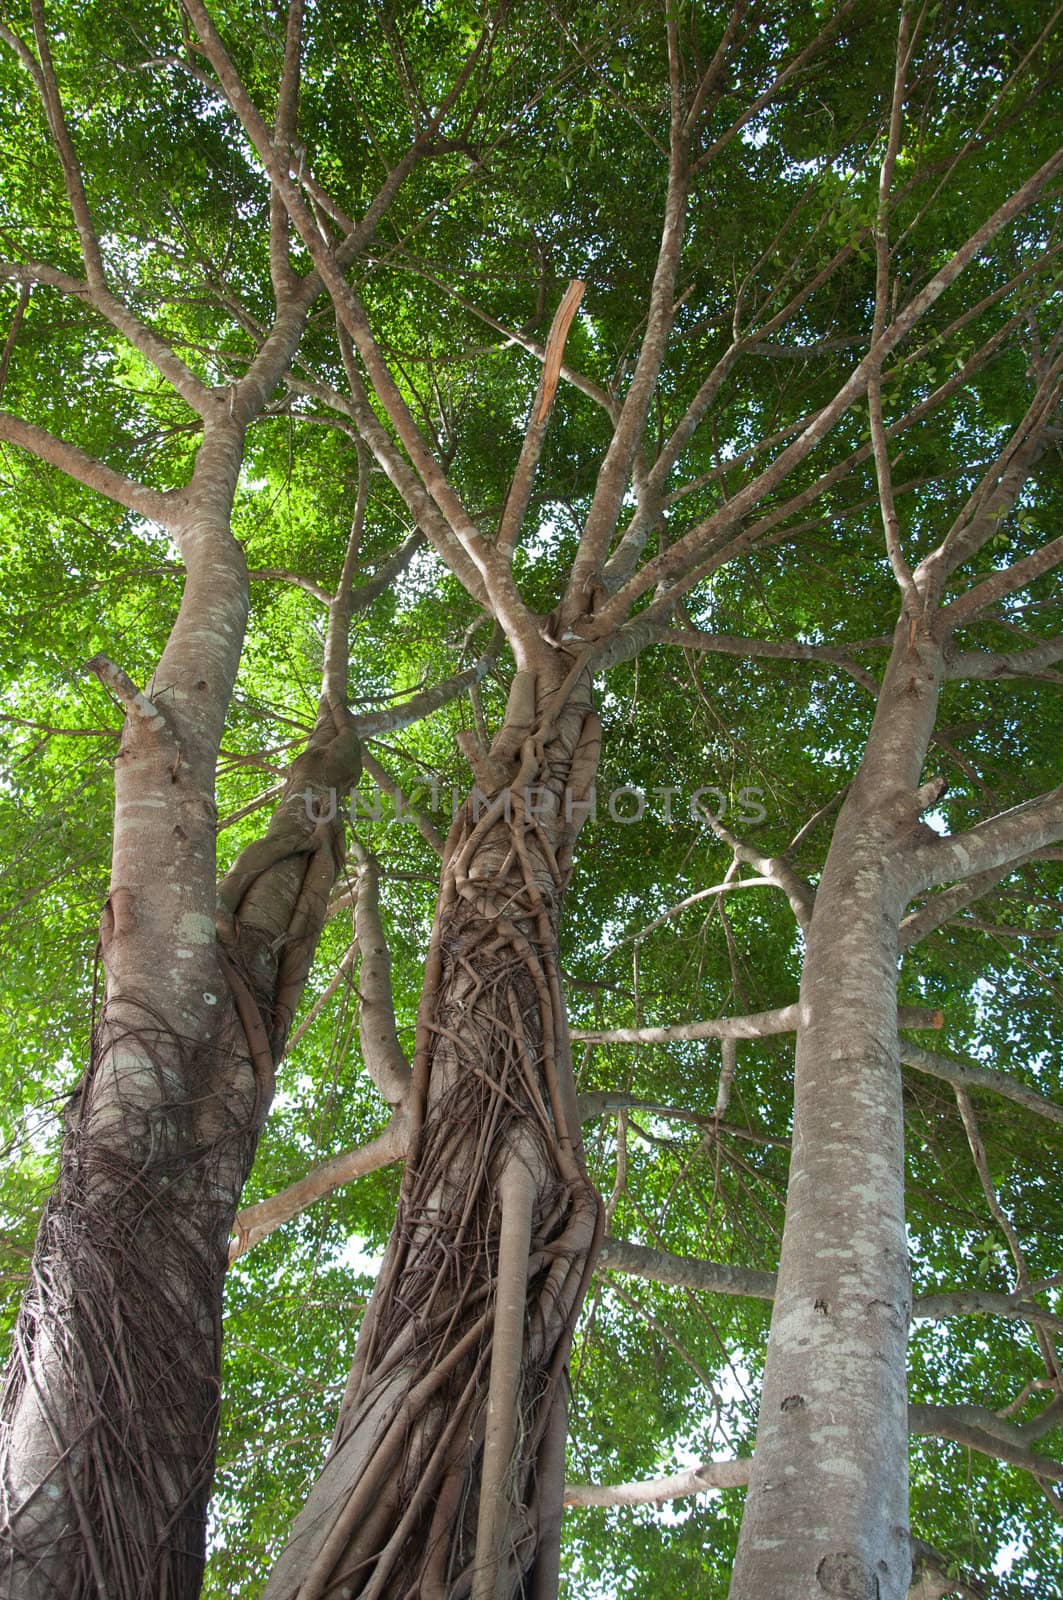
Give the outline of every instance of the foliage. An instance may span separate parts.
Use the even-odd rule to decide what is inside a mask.
[[[812,647],[813,659],[656,645],[612,668],[601,687],[604,761],[567,901],[561,953],[574,1029],[641,1027],[767,1011],[796,999],[804,945],[784,897],[771,886],[704,898],[727,874],[732,850],[689,806],[695,791],[714,785],[728,801],[724,823],[765,858],[793,848],[793,866],[815,885],[839,798],[859,764],[874,705],[860,676],[879,672],[898,607],[875,492],[867,400],[857,398],[829,438],[757,507],[772,525],[675,604],[676,629]],[[562,384],[515,570],[522,597],[544,617],[558,604],[642,333],[667,181],[668,64],[657,10],[616,0],[604,5],[511,7],[441,131],[442,149],[404,184],[354,278],[395,381],[481,532],[496,526],[539,375],[538,347],[568,277],[588,284],[564,357],[587,385]],[[873,230],[897,20],[891,7],[753,7],[697,152],[713,152],[692,192],[676,325],[645,433],[651,459],[718,362],[720,393],[680,457],[650,558],[733,498],[865,353],[876,299]],[[168,534],[10,444],[0,455],[0,650],[7,749],[0,792],[4,958],[2,1140],[8,1153],[0,1234],[7,1322],[21,1294],[35,1219],[54,1168],[62,1109],[87,1060],[120,710],[81,664],[103,651],[143,684],[157,663],[180,594],[181,564]],[[269,182],[172,5],[51,5],[48,16],[60,85],[114,284],[199,376],[222,388],[242,375],[270,317]],[[399,1180],[387,1169],[326,1197],[237,1261],[227,1282],[223,1419],[206,1594],[253,1596],[324,1454],[376,1259],[389,1234]],[[291,371],[250,433],[232,522],[251,568],[251,620],[217,774],[220,868],[261,829],[259,801],[314,726],[325,612],[300,580],[334,591],[355,506],[360,462],[330,305],[318,300]],[[785,1205],[792,1037],[743,1040],[724,1125],[713,1124],[722,1061],[718,1042],[576,1044],[577,1086],[645,1103],[586,1124],[587,1158],[616,1237],[722,1263],[774,1271]],[[989,244],[893,356],[884,390],[888,419],[912,416],[894,455],[902,532],[912,564],[935,545],[1030,401],[1031,372],[1059,328],[1058,181]],[[574,1349],[570,1473],[581,1481],[624,1482],[751,1450],[767,1320],[765,1305],[599,1272]],[[904,302],[1049,153],[1059,111],[1058,30],[1035,5],[925,6],[890,219],[896,292]],[[944,1012],[942,1033],[911,1037],[1062,1101],[1058,949],[1063,883],[1058,851],[1020,868],[905,955],[899,1000]],[[411,106],[439,104],[488,20],[473,3],[359,5],[330,0],[307,23],[299,137],[305,169],[348,215],[358,217],[411,140]],[[160,491],[187,483],[199,437],[197,419],[148,362],[75,295],[4,281],[3,407]],[[1060,1500],[1019,1468],[930,1437],[913,1441],[913,1531],[1002,1595],[1050,1597]],[[1058,676],[1048,669],[1026,678],[963,678],[946,686],[930,772],[950,780],[933,825],[958,831],[1058,784]],[[909,1226],[916,1294],[965,1288],[1010,1292],[1015,1274],[947,1084],[906,1069]],[[740,1515],[740,1489],[659,1509],[569,1512],[564,1581],[571,1596],[725,1595]],[[361,1063],[353,976],[324,1005],[287,1059],[244,1202],[251,1205],[382,1129],[387,1114]],[[348,685],[356,714],[383,710],[471,664],[489,637],[480,608],[428,546],[353,624]],[[1018,1235],[1043,1308],[1059,1316],[1060,1124],[978,1089],[972,1093],[995,1193]],[[29,78],[10,48],[0,55],[5,181],[0,223],[4,259],[83,273],[58,166]],[[973,1315],[914,1325],[912,1399],[1004,1409],[1046,1375],[1045,1348],[1024,1321]],[[363,774],[356,834],[380,861],[399,1039],[411,1048],[439,863],[417,828]],[[501,721],[514,660],[504,648],[478,691],[367,748],[443,835],[469,780],[455,735]],[[1041,546],[1060,526],[1059,436],[967,575],[989,573]],[[262,114],[273,116],[284,19],[256,0],[229,0],[211,11]],[[1010,651],[1059,636],[1059,575],[1051,571],[967,630],[963,648]],[[364,582],[409,533],[413,519],[395,486],[374,470],[360,557]],[[725,8],[681,2],[675,9],[688,60],[705,68],[730,21]],[[353,936],[341,881],[300,1016],[324,994]],[[834,11],[833,37],[763,105],[756,99]],[[622,787],[646,795],[645,814],[627,826],[608,805]],[[760,331],[820,271],[823,279],[766,334]],[[1013,1418],[1027,1422],[1045,1401],[1031,1388]],[[28,36],[29,11],[14,4],[4,25]]]

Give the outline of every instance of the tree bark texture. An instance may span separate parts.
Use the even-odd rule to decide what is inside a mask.
[[[517,673],[504,726],[489,751],[468,748],[479,784],[450,831],[427,969],[411,1092],[413,1132],[397,1221],[364,1324],[330,1454],[266,1588],[268,1600],[405,1597],[546,1597],[556,1592],[564,1456],[566,1360],[601,1230],[600,1203],[584,1172],[557,959],[558,923],[576,837],[596,765],[600,734],[585,682],[565,683],[563,657],[539,670]]]
[[[899,924],[913,887],[912,855],[929,831],[918,819],[927,802],[917,790],[943,673],[942,650],[926,628],[911,626],[906,616],[901,623],[861,770],[839,817],[808,931],[796,1055],[794,1134],[784,1235],[750,1486],[730,1595],[733,1600],[787,1600],[796,1595],[844,1600],[904,1600],[910,1577],[910,1540],[907,1522],[907,1425],[905,1359],[911,1296],[904,1214],[904,1156],[896,990]]]
[[[116,767],[116,814],[111,889],[99,939],[106,984],[87,1071],[67,1106],[59,1178],[42,1220],[0,1405],[0,1593],[13,1600],[191,1600],[199,1593],[219,1402],[221,1291],[233,1218],[273,1091],[273,1077],[338,869],[342,842],[335,822],[317,818],[302,796],[309,785],[345,789],[358,775],[357,747],[345,711],[324,704],[307,751],[297,760],[266,837],[244,851],[219,889],[216,880],[214,776],[218,745],[242,644],[247,604],[247,569],[228,522],[243,442],[237,430],[203,445],[181,544],[189,575],[179,613],[152,685],[141,694],[112,663],[97,666],[125,703],[126,719]]]

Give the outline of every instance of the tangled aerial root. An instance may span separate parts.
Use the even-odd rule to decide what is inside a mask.
[[[204,1095],[175,1094],[174,1083],[205,1087],[216,1064],[145,1011],[126,1002],[106,1009],[95,1032],[89,1072],[68,1110],[59,1179],[44,1212],[0,1402],[3,1531],[0,1535],[0,1592],[22,1596],[60,1594],[67,1600],[142,1600],[145,1595],[179,1597],[197,1594],[203,1568],[203,1531],[218,1419],[221,1291],[228,1213],[221,1195],[238,1189],[252,1156],[255,1135],[245,1119],[231,1117],[229,1137],[203,1136]],[[95,1126],[101,1079],[124,1115]]]
[[[363,1327],[330,1457],[266,1594],[312,1600],[342,1595],[363,1600],[492,1600],[503,1595],[546,1596],[555,1584],[565,1425],[565,1365],[600,1234],[600,1204],[584,1172],[557,955],[558,922],[577,824],[567,789],[581,753],[597,752],[597,721],[581,712],[565,738],[525,733],[513,754],[517,774],[480,809],[469,802],[451,832],[426,978],[414,1072],[416,1134],[408,1157],[398,1217]]]

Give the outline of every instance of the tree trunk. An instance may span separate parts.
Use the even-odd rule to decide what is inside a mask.
[[[41,1224],[2,1396],[0,1594],[25,1600],[194,1600],[200,1589],[219,1404],[221,1291],[235,1211],[273,1091],[273,1073],[321,926],[341,852],[337,825],[314,817],[303,793],[318,786],[344,791],[358,775],[357,748],[344,711],[324,705],[308,749],[296,763],[267,835],[243,853],[219,890],[216,881],[214,775],[218,744],[240,653],[247,606],[247,568],[227,522],[243,444],[239,430],[203,441],[182,547],[189,575],[178,616],[149,694],[140,694],[118,669],[99,658],[96,666],[128,711],[116,768],[116,814],[111,889],[99,942],[107,983],[88,1068],[67,1109],[59,1177]]]
[[[489,752],[469,751],[480,785],[458,816],[448,841],[419,1022],[411,1106],[414,1128],[397,1221],[364,1323],[331,1451],[266,1589],[269,1600],[342,1595],[365,1599],[546,1597],[556,1593],[565,1432],[565,1363],[600,1232],[600,1205],[584,1171],[557,960],[558,923],[574,845],[596,765],[599,735],[585,683],[560,691],[562,660],[516,676],[504,726]]]
[[[901,624],[864,759],[836,827],[809,927],[802,982],[795,1076],[794,1136],[783,1243],[750,1484],[730,1600],[788,1600],[795,1595],[857,1600],[904,1600],[911,1566],[907,1510],[906,1348],[910,1287],[904,1212],[904,1157],[896,995],[899,924],[912,890],[911,851],[928,832],[918,818],[930,799],[917,790],[942,678],[941,649],[925,628]]]

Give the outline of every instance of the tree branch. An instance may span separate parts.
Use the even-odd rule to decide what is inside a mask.
[[[1040,675],[1049,676],[1044,670],[1063,660],[1063,637],[1057,637],[1023,650],[1010,652],[964,651],[951,653],[947,658],[945,680],[998,679]],[[1058,675],[1051,675],[1051,681],[1063,681]]]
[[[1063,1483],[1063,1463],[1035,1454],[1026,1447],[1023,1428],[1002,1424],[993,1412],[974,1406],[946,1406],[912,1403],[909,1407],[909,1431],[917,1436],[930,1436],[951,1440],[985,1455],[1022,1468],[1036,1477]]]
[[[643,1278],[670,1286],[731,1297],[773,1300],[777,1276],[773,1272],[677,1255],[667,1251],[611,1238],[604,1242],[597,1266],[605,1270]],[[990,1315],[1023,1322],[1052,1331],[1063,1331],[1063,1318],[1028,1299],[988,1291],[966,1290],[942,1290],[915,1297],[911,1311],[915,1320],[943,1321],[958,1317]]]
[[[138,317],[112,293],[104,282],[90,283],[42,262],[31,260],[20,263],[0,263],[0,281],[16,282],[26,285],[39,284],[56,290],[88,306],[99,314],[150,363],[194,412],[202,417],[208,409],[212,392],[176,354],[171,345]]]
[[[949,1083],[955,1087],[983,1089],[1010,1100],[1036,1115],[1063,1124],[1063,1107],[1003,1073],[971,1063],[961,1063],[901,1039],[901,1061],[916,1071]]]
[[[163,493],[147,488],[62,439],[5,411],[0,411],[0,440],[17,446],[97,492],[165,528],[176,531],[182,526],[183,497],[180,492],[168,491]]]
[[[480,682],[496,661],[501,639],[496,634],[485,652],[473,666],[433,687],[413,696],[402,704],[386,710],[365,713],[354,718],[354,727],[361,738],[376,737],[403,729],[424,718],[464,694],[471,686]]]
[[[987,1156],[971,1101],[964,1087],[955,1084],[954,1092],[972,1156],[989,1210],[1004,1235],[1015,1266],[1014,1294],[1018,1294],[1027,1289],[1029,1282],[1028,1269],[1018,1236],[1009,1218],[1001,1205],[992,1182]]]
[[[298,118],[303,16],[303,0],[289,0],[286,25],[284,60],[274,130],[274,146],[278,162],[287,169],[290,165]],[[279,301],[292,292],[295,280],[291,264],[289,246],[289,221],[287,209],[277,191],[271,185],[270,196],[269,242],[270,269],[275,297]]]
[[[1055,415],[1063,388],[1060,379],[1063,357],[1058,357],[1050,369],[1040,377],[1035,395],[1020,423],[951,526],[941,545],[920,564],[920,577],[931,580],[933,599],[947,576],[978,552],[999,530],[1002,517],[1012,509],[1035,463],[1053,436]],[[950,617],[959,615],[953,606],[962,606],[967,597],[962,596],[946,609]]]
[[[437,856],[443,857],[446,842],[430,820],[412,805],[398,784],[376,760],[369,750],[363,749],[363,767],[377,786],[398,804],[402,804],[413,817],[419,832]]]
[[[407,1136],[405,1116],[395,1113],[382,1133],[366,1145],[340,1154],[314,1168],[301,1179],[278,1193],[239,1212],[234,1223],[234,1237],[229,1250],[229,1261],[233,1261],[277,1228],[338,1188],[369,1172],[379,1170],[404,1156]]]
[[[646,564],[596,613],[593,630],[595,637],[606,636],[626,618],[634,602],[652,587],[662,587],[673,598],[678,588],[696,580],[698,556],[708,540],[725,526],[732,528],[789,474],[823,439],[866,386],[869,373],[897,347],[986,245],[1034,202],[1063,166],[1063,149],[1059,150],[1003,202],[911,299],[894,318],[827,405],[822,408],[798,437],[765,469],[708,518]]]
[[[639,653],[646,644],[653,642],[686,650],[696,650],[746,659],[756,658],[798,661],[819,661],[839,666],[864,688],[877,698],[879,684],[872,674],[855,662],[845,646],[813,645],[795,641],[767,640],[715,634],[692,628],[678,628],[654,621],[643,624],[641,617],[635,617],[624,630],[624,650],[626,654]],[[884,640],[884,647],[888,648],[890,641]]]
[[[478,569],[456,537],[422,482],[398,449],[376,415],[355,362],[352,348],[342,323],[337,319],[337,333],[350,391],[350,402],[334,392],[330,394],[319,384],[310,391],[325,396],[327,402],[347,410],[377,462],[399,493],[418,526],[422,528],[439,556],[479,604],[488,606],[487,592]]]
[[[351,974],[358,952],[358,942],[356,938],[349,944],[332,977],[320,995],[316,998],[303,1018],[289,1036],[285,1048],[285,1054],[291,1056],[303,1036],[317,1019],[333,997],[346,981],[352,989],[354,984]]]
[[[679,51],[677,18],[670,12],[666,12],[671,108],[668,179],[664,216],[646,318],[646,326],[634,372],[598,476],[561,609],[562,625],[571,625],[585,612],[593,585],[597,582],[614,532],[674,321],[676,280],[681,256],[689,186],[688,138],[679,86]]]
[[[565,341],[583,295],[586,284],[572,279],[555,313],[548,337],[543,368],[536,394],[526,426],[519,459],[510,482],[498,527],[496,547],[509,560],[517,544],[528,506],[552,411],[560,374]]]
[[[375,1085],[385,1100],[395,1108],[404,1104],[410,1081],[410,1068],[398,1040],[390,975],[391,959],[380,917],[377,862],[354,841],[354,849],[359,858],[358,889],[354,912],[355,932],[361,955],[359,979],[359,1033],[364,1063]]]
[[[673,1025],[603,1029],[571,1029],[571,1039],[587,1043],[665,1043],[726,1038],[760,1038],[797,1031],[800,1020],[800,1003],[760,1013]],[[943,1026],[943,1015],[940,1011],[921,1007],[900,1006],[898,1010],[898,1025],[903,1028],[936,1029]]]
[[[734,1460],[704,1463],[676,1474],[656,1479],[602,1486],[589,1484],[565,1484],[564,1505],[576,1507],[603,1507],[644,1504],[661,1504],[682,1497],[706,1491],[745,1486],[749,1480],[752,1458],[742,1458]]]
[[[1038,859],[1039,852],[1032,852],[1014,859],[1010,859],[981,873],[970,876],[933,896],[921,907],[907,915],[900,924],[899,937],[899,948],[902,953],[947,923],[960,911],[975,903],[1020,867]]]
[[[925,840],[913,850],[912,861],[915,878],[913,893],[946,881],[967,879],[1013,863],[1063,839],[1063,789],[1062,785],[958,834]],[[1059,542],[1063,556],[1062,537]]]
[[[66,124],[50,51],[42,0],[30,0],[30,8],[39,61],[39,73],[33,74],[40,94],[61,166],[66,190],[90,284],[101,287],[105,284],[105,274],[97,233],[85,193],[82,174]]]
[[[375,391],[423,485],[439,509],[459,547],[476,570],[495,612],[524,665],[530,664],[539,650],[537,629],[514,584],[511,571],[483,539],[422,436],[373,335],[364,306],[344,278],[351,259],[351,236],[335,251],[323,237],[298,188],[276,159],[269,132],[239,77],[202,0],[185,0],[186,8],[232,108],[236,112],[269,177],[280,194],[321,279],[332,299],[337,317],[358,350]],[[464,72],[438,110],[430,128],[420,135],[388,180],[401,170],[403,178],[429,148],[430,138],[464,81]],[[364,233],[369,215],[359,227]],[[449,552],[440,551],[449,564]]]

